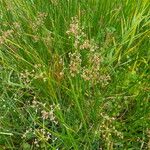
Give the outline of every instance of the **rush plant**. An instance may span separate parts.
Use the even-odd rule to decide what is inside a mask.
[[[149,150],[150,148],[150,57],[150,4],[149,0],[49,0],[0,0],[0,107],[0,149],[22,150]]]

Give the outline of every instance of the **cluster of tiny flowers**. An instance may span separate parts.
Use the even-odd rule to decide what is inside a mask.
[[[69,31],[68,29],[66,33],[70,36],[71,35],[75,37],[78,37],[80,34],[82,30],[80,29],[79,22],[77,18],[78,17],[72,17],[71,19],[72,21],[69,27]]]
[[[39,12],[37,15],[36,19],[32,24],[32,28],[35,32],[36,31],[40,28],[38,27],[42,27],[44,24],[45,18],[46,20],[47,14],[45,13]]]
[[[100,75],[100,66],[101,58],[99,54],[97,53],[91,53],[93,54],[89,54],[89,67],[87,68],[84,67],[82,72],[81,76],[85,81],[88,80],[92,81],[94,83],[95,81],[98,82]]]
[[[105,74],[100,76],[100,80],[102,87],[104,87],[108,85],[111,79],[110,75],[109,74],[107,75]]]
[[[47,141],[49,141],[50,140],[52,135],[51,134],[51,133],[47,131],[43,128],[38,128],[34,130],[34,134],[38,136],[38,138],[39,136],[38,141],[42,141],[43,139]]]
[[[69,30],[66,32],[69,36],[69,38],[73,37],[74,39],[74,45],[75,49],[79,49],[82,50],[86,49],[87,51],[87,49],[91,51],[92,52],[94,52],[97,48],[98,50],[98,47],[94,40],[93,39],[91,40],[88,39],[87,36],[83,30],[84,28],[80,26],[79,21],[77,17],[72,17],[72,21],[69,27]]]
[[[28,137],[30,137],[32,135],[34,139],[33,140],[33,145],[37,147],[40,147],[40,143],[45,142],[49,142],[47,141],[52,140],[52,142],[54,142],[58,139],[55,137],[53,137],[51,133],[47,131],[45,130],[47,129],[42,128],[38,127],[40,128],[30,128],[28,129],[23,133],[21,138],[24,139],[28,139]]]
[[[73,37],[74,39],[74,45],[75,49],[79,49],[81,44],[83,40],[86,36],[87,35],[83,32],[83,28],[81,27],[80,26],[79,21],[77,17],[72,17],[71,21],[72,19],[72,21],[70,25],[68,30],[66,31],[68,32],[66,32],[70,39],[71,38]]]
[[[30,84],[32,79],[35,77],[35,70],[30,71],[26,70],[24,72],[23,70],[20,74],[21,82],[22,80],[23,84]]]
[[[65,66],[63,58],[59,58],[59,68],[60,66],[59,75],[59,79],[61,79],[65,76],[64,75]]]
[[[39,103],[35,95],[33,98],[33,100],[31,105],[32,109],[33,107],[36,113],[37,113],[39,109]]]
[[[100,67],[101,59],[101,55],[100,57],[99,53],[92,53],[89,57],[89,61],[90,65],[92,65],[93,72],[94,71],[99,71]]]
[[[25,84],[30,84],[33,79],[42,80],[44,82],[48,81],[47,80],[46,72],[41,70],[41,64],[37,64],[33,67],[35,68],[31,71],[30,71],[26,69],[26,70],[21,72],[20,75],[21,81]]]
[[[74,43],[75,52],[73,53],[69,53],[70,60],[69,69],[71,76],[74,77],[78,74],[80,73],[81,77],[86,81],[90,81],[93,84],[101,83],[103,87],[107,85],[109,83],[110,77],[109,75],[102,74],[100,69],[101,69],[102,55],[101,57],[100,52],[97,51],[99,47],[98,46],[94,40],[94,39],[89,40],[87,35],[85,34],[83,30],[84,28],[80,26],[80,25],[79,21],[77,17],[73,17],[72,20],[72,21],[67,32],[67,33],[69,36],[69,38],[73,37]],[[87,54],[83,57],[82,58],[80,53],[84,50],[88,51],[87,52]],[[84,66],[83,63],[81,66],[82,59],[85,59],[85,62],[88,64]]]
[[[39,147],[40,147],[43,142],[46,143],[44,142],[52,143],[56,142],[57,138],[56,136],[51,134],[47,129],[51,127],[49,126],[57,126],[58,124],[58,119],[57,119],[55,114],[56,110],[60,109],[60,106],[55,104],[49,105],[45,103],[40,102],[37,98],[38,97],[34,96],[33,99],[32,103],[29,103],[28,105],[30,104],[29,109],[35,112],[34,115],[37,118],[32,121],[34,122],[34,123],[32,127],[28,128],[22,135],[22,138],[26,140],[27,139],[32,138],[33,144],[34,146]],[[39,126],[39,121],[42,122],[42,126]],[[36,121],[38,118],[38,123],[37,125]],[[31,109],[32,108],[34,109]]]
[[[32,130],[34,129],[30,128],[26,130],[23,134],[21,138],[25,138],[23,139],[27,138],[28,134],[32,133],[34,131]]]
[[[82,44],[80,46],[80,50],[84,50],[85,49],[91,51],[89,52],[94,52],[99,48],[93,39],[89,40],[88,39],[84,39]],[[85,37],[86,37],[86,36],[85,35]]]
[[[60,109],[60,107],[61,106],[57,105],[54,104],[46,107],[46,103],[44,104],[40,102],[36,99],[36,97],[33,98],[35,99],[33,99],[31,107],[35,109],[34,110],[37,112],[35,113],[40,112],[41,115],[38,117],[42,118],[43,121],[48,120],[46,121],[50,121],[56,125],[58,124],[58,122],[55,116],[55,113],[54,113],[56,109]]]
[[[69,53],[70,62],[69,67],[70,73],[72,77],[73,77],[80,72],[81,66],[81,57],[80,53],[76,52],[74,53]]]
[[[114,135],[122,139],[123,139],[123,134],[117,130],[114,124],[115,118],[113,117],[111,117],[103,113],[101,113],[102,121],[100,125],[100,129],[102,136],[105,141],[107,146],[109,145],[109,147],[112,143],[112,138]]]
[[[45,83],[47,81],[46,72],[44,70],[43,72],[37,73],[35,77],[35,79],[40,79],[44,81]]]
[[[54,113],[54,109],[53,106],[52,106],[50,111],[43,110],[41,111],[42,119],[45,120],[50,119],[50,121],[57,125],[58,123],[57,119],[56,118]]]
[[[90,69],[83,67],[81,77],[86,81],[88,81],[92,79],[92,71]]]
[[[80,45],[80,49],[90,49],[91,45],[90,40],[86,39],[83,43],[84,44]]]
[[[3,31],[1,36],[0,37],[0,45],[5,43],[6,42],[6,38],[7,39],[12,36],[12,35],[14,31],[12,30],[6,30],[8,31]]]
[[[47,32],[49,33],[46,33],[44,38],[43,39],[44,43],[48,46],[51,46],[53,38],[51,34],[51,32]]]

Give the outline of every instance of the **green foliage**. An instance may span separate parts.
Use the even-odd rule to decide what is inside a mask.
[[[0,107],[0,149],[47,150],[67,150],[71,149],[80,150],[97,150],[101,149],[112,150],[146,150],[150,149],[150,71],[149,65],[150,59],[150,42],[149,38],[150,32],[150,5],[149,0],[81,0],[12,0],[0,0]]]

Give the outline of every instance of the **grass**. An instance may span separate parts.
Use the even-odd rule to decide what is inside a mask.
[[[81,0],[75,0],[17,0],[0,0],[0,107],[0,149],[21,150],[68,150],[72,149],[77,150],[150,150],[150,70],[149,66],[150,58],[150,5],[149,0]]]

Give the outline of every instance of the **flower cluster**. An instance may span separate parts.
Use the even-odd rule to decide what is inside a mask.
[[[32,28],[35,32],[36,31],[40,28],[38,27],[42,27],[44,24],[44,22],[47,16],[47,14],[43,12],[39,12],[37,15],[36,20],[35,18],[35,22],[34,20],[32,24]]]
[[[82,48],[81,44],[83,40],[86,36],[87,35],[83,32],[83,28],[80,27],[79,21],[77,17],[72,17],[71,19],[72,21],[70,25],[68,30],[66,31],[68,32],[66,32],[69,37],[69,38],[73,38],[74,40],[74,44],[73,44],[75,49],[79,49],[81,45],[81,49]],[[88,44],[86,43],[82,46],[86,46]]]
[[[57,122],[56,118],[54,114],[54,111],[53,104],[50,110],[50,111],[43,110],[41,111],[42,119],[45,120],[50,119],[50,121],[54,123],[56,126],[58,124],[58,120]]]
[[[85,80],[89,80],[93,82],[98,81],[100,76],[100,66],[101,58],[99,54],[100,53],[92,53],[91,55],[90,53],[88,60],[89,65],[86,69],[85,66],[82,71],[81,77]]]
[[[44,128],[40,127],[36,128],[29,127],[31,128],[28,129],[23,133],[21,138],[25,140],[29,139],[33,141],[34,142],[32,142],[35,147],[40,147],[40,145],[44,142],[49,142],[51,140],[53,144],[57,139],[58,138],[54,136],[48,131]]]
[[[72,21],[69,27],[69,31],[68,29],[66,33],[69,35],[70,39],[71,37],[71,35],[75,37],[77,37],[81,35],[79,34],[83,31],[80,29],[78,18],[77,20],[77,17],[72,17],[71,19]]]
[[[12,30],[6,30],[8,31],[3,31],[1,36],[0,37],[0,45],[5,43],[7,41],[5,40],[12,36],[14,31]]]
[[[74,41],[74,45],[75,49],[84,50],[84,49],[89,50],[91,51],[89,52],[93,52],[98,49],[98,47],[94,40],[94,39],[89,40],[88,37],[84,31],[84,28],[80,26],[79,21],[77,17],[72,17],[72,21],[67,32],[66,32],[69,36],[69,38],[73,37]]]
[[[56,111],[60,109],[60,106],[57,104],[51,104],[43,103],[38,100],[37,96],[34,96],[33,99],[34,100],[25,107],[28,111],[32,112],[33,115],[34,113],[34,117],[32,117],[32,122],[33,120],[32,126],[29,127],[31,128],[27,128],[25,132],[22,134],[22,138],[27,141],[29,140],[32,141],[33,145],[37,147],[39,147],[43,144],[42,143],[48,142],[49,143],[54,143],[57,139],[57,138],[54,134],[49,131],[49,128],[51,128],[51,130],[54,130],[50,127],[54,127],[55,125],[55,129],[59,124],[58,120],[55,115]]]
[[[111,78],[109,74],[105,75],[107,74],[104,74],[100,76],[100,80],[102,87],[104,87],[108,85],[111,80]]]
[[[39,144],[39,142],[44,140],[45,141],[47,142],[48,141],[51,139],[52,135],[49,131],[45,131],[47,130],[43,128],[38,128],[36,129],[35,129],[33,133],[37,136],[37,137],[39,137],[34,140],[34,144],[38,145],[37,146],[38,148],[39,146],[38,142]]]
[[[76,52],[74,53],[69,53],[70,61],[69,67],[71,76],[73,77],[80,72],[81,64],[81,57],[80,53]]]
[[[22,82],[26,85],[26,84],[30,84],[32,79],[35,77],[35,70],[29,71],[26,69],[26,70],[21,72],[20,74],[20,78]]]
[[[42,69],[41,64],[35,64],[34,67],[33,71],[32,69],[31,71],[26,69],[20,73],[20,77],[21,81],[25,84],[30,84],[32,80],[36,79],[37,80],[41,80],[45,82],[47,81],[47,75],[45,71],[43,70]]]
[[[94,52],[99,48],[95,42],[94,39],[88,40],[90,39],[84,39],[80,46],[80,50],[84,50],[85,49],[91,51],[89,52]]]
[[[122,132],[118,131],[116,128],[114,122],[115,124],[115,118],[113,117],[108,116],[107,114],[102,113],[100,114],[102,118],[102,122],[101,122],[99,130],[100,130],[102,135],[101,135],[105,141],[106,143],[104,144],[108,145],[106,146],[110,148],[113,144],[113,140],[112,142],[113,136],[117,136],[118,138],[123,139],[123,135]]]
[[[100,69],[101,69],[102,56],[98,50],[99,47],[98,46],[94,40],[94,39],[89,40],[88,37],[84,31],[84,27],[80,27],[80,25],[79,21],[77,17],[73,17],[72,20],[72,21],[67,32],[67,33],[69,36],[69,38],[73,38],[74,42],[74,44],[75,52],[71,53],[69,53],[70,62],[69,66],[69,70],[72,77],[75,77],[75,75],[80,74],[80,75],[85,81],[89,81],[93,84],[100,83],[102,83],[102,86],[104,86],[108,84],[110,79],[110,76],[104,74],[103,76]],[[82,54],[85,49],[86,51],[86,55],[85,53],[83,57],[81,54]],[[85,65],[80,63],[83,62],[87,64]]]
[[[52,104],[54,105],[46,106],[46,103],[42,104],[44,103],[38,101],[35,96],[34,99],[33,99],[31,107],[34,108],[35,112],[40,114],[39,118],[40,118],[44,121],[48,120],[55,124],[56,126],[58,123],[58,122],[55,116],[55,110],[60,109],[60,106],[58,105]]]

